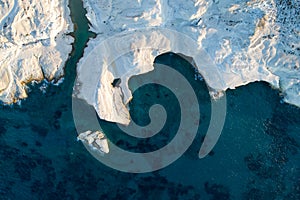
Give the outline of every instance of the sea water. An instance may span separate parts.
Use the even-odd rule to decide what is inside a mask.
[[[66,65],[66,75],[63,83],[58,86],[40,83],[29,87],[29,97],[18,105],[0,107],[0,199],[187,199],[300,199],[300,158],[299,154],[300,136],[300,109],[296,107],[281,102],[281,95],[279,91],[271,89],[269,85],[263,82],[250,84],[236,89],[227,91],[227,108],[226,121],[220,139],[209,156],[202,159],[198,159],[198,152],[210,121],[210,100],[207,88],[204,81],[194,80],[195,71],[189,63],[178,56],[167,54],[159,56],[156,61],[170,66],[183,73],[195,90],[199,103],[201,113],[200,126],[195,141],[182,157],[168,167],[155,172],[143,174],[135,174],[123,173],[107,167],[91,156],[81,143],[76,140],[77,134],[72,113],[72,90],[76,74],[76,64],[83,54],[83,50],[89,37],[94,35],[88,31],[88,23],[80,0],[70,1],[73,20],[76,24],[74,49]],[[108,138],[122,148],[135,152],[146,152],[158,149],[170,142],[178,125],[180,115],[176,111],[179,105],[174,96],[168,89],[157,85],[146,85],[135,92],[130,103],[130,114],[137,124],[142,125],[149,123],[148,110],[152,104],[159,103],[165,107],[169,118],[163,130],[153,138],[147,139],[136,139],[121,132],[114,123],[110,123],[99,120]],[[133,88],[136,79],[132,78],[129,84]]]

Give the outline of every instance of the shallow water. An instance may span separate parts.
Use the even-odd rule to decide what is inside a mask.
[[[198,153],[202,139],[209,124],[210,112],[210,101],[204,81],[194,81],[194,71],[185,61],[168,55],[164,55],[157,58],[157,62],[172,65],[181,69],[195,87],[200,104],[201,116],[201,124],[196,140],[184,155],[170,166],[156,172],[144,174],[129,174],[116,171],[105,166],[92,157],[80,142],[76,141],[77,134],[73,119],[71,94],[75,77],[76,64],[81,56],[88,37],[93,35],[87,32],[87,20],[83,17],[84,11],[79,0],[73,0],[71,5],[73,20],[77,22],[78,29],[75,33],[76,38],[74,51],[66,66],[66,76],[64,82],[58,86],[48,85],[45,95],[39,90],[43,83],[31,87],[29,98],[23,101],[20,107],[16,105],[11,107],[5,106],[0,106],[0,199],[155,199],[300,199],[300,158],[299,154],[300,136],[300,109],[284,103],[280,103],[281,98],[278,91],[271,89],[267,83],[254,83],[227,92],[227,113],[225,125],[219,141],[209,156],[203,159],[198,159]],[[171,93],[165,88],[159,88],[153,89],[154,86],[147,86],[134,93],[134,98],[130,105],[132,117],[141,125],[147,124],[150,120],[147,116],[147,105],[160,102],[170,107],[172,125],[168,125],[162,133],[148,140],[138,140],[116,131],[114,124],[101,122],[109,138],[121,147],[134,151],[140,152],[153,150],[159,148],[172,139],[172,130],[177,128],[173,124],[177,121],[176,102]],[[151,97],[144,98],[148,92]],[[134,77],[130,84],[134,86]]]

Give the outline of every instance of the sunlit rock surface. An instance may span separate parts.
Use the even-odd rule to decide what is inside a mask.
[[[103,119],[128,124],[128,113],[125,107],[131,97],[127,84],[128,80],[131,76],[153,70],[152,65],[145,66],[140,63],[146,62],[153,62],[158,53],[153,51],[134,51],[115,62],[113,67],[109,67],[106,63],[94,63],[95,67],[89,74],[93,74],[94,79],[98,79],[98,90],[88,91],[93,78],[86,79],[83,64],[87,56],[95,46],[114,35],[148,27],[165,28],[178,31],[185,34],[195,40],[195,44],[207,51],[222,76],[220,81],[224,83],[222,88],[214,88],[215,80],[211,80],[203,74],[204,78],[209,86],[216,90],[232,89],[256,81],[265,81],[282,91],[286,102],[300,106],[300,66],[299,62],[300,44],[299,9],[300,4],[298,0],[287,1],[271,0],[243,1],[233,0],[229,1],[181,0],[171,0],[167,1],[157,0],[119,0],[115,1],[109,0],[84,0],[84,5],[88,11],[87,16],[91,23],[90,30],[98,34],[97,38],[90,41],[85,51],[85,55],[79,64],[78,71],[78,79],[81,84],[78,96],[94,106],[99,116]],[[155,37],[156,41],[163,41],[166,49],[178,53],[182,53],[186,56],[192,56],[171,48],[169,35],[159,34],[159,30]],[[150,39],[131,45],[138,48],[140,44],[151,46],[154,41]],[[112,83],[115,78],[121,78],[120,88],[113,88]]]
[[[33,81],[33,80],[40,81],[44,79],[51,80],[59,80],[64,74],[63,69],[68,56],[72,49],[71,43],[73,42],[72,37],[67,35],[74,29],[69,14],[68,0],[0,0],[0,101],[7,103],[11,103],[23,98],[27,97],[26,89],[26,83]]]
[[[109,149],[108,142],[105,136],[102,132],[98,131],[93,132],[91,131],[85,131],[87,132],[80,133],[77,138],[79,140],[87,144],[94,150],[99,151],[102,155],[106,153],[109,153]]]

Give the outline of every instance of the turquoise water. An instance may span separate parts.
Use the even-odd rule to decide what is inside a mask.
[[[225,125],[220,139],[210,155],[203,159],[198,159],[198,152],[204,135],[209,123],[210,113],[210,102],[206,86],[203,81],[194,81],[194,70],[186,61],[168,54],[160,56],[156,61],[178,68],[190,81],[195,88],[199,102],[201,113],[201,123],[196,140],[184,155],[170,166],[156,172],[143,174],[129,174],[116,171],[105,166],[92,157],[80,142],[76,140],[77,135],[72,114],[72,89],[76,74],[76,64],[82,55],[87,40],[94,35],[88,32],[87,20],[84,16],[84,11],[79,0],[71,1],[72,16],[78,27],[74,34],[76,39],[73,52],[66,66],[66,74],[65,81],[59,86],[48,85],[45,95],[39,89],[40,85],[31,86],[31,91],[28,99],[24,100],[20,106],[0,106],[0,199],[184,199],[300,199],[300,158],[299,154],[300,136],[300,109],[281,102],[280,94],[265,83],[254,83],[227,92],[227,113]],[[104,127],[109,138],[121,147],[138,152],[145,152],[162,147],[172,139],[178,117],[176,113],[176,101],[168,89],[153,85],[143,87],[134,94],[134,99],[130,104],[132,117],[140,126],[149,123],[147,112],[149,106],[154,103],[162,103],[171,114],[170,123],[160,134],[148,140],[138,140],[120,132],[112,123],[100,122]],[[134,85],[134,77],[129,84]]]

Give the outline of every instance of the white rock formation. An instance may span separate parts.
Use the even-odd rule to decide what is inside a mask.
[[[105,136],[102,132],[98,131],[93,132],[91,131],[85,131],[87,132],[80,133],[77,138],[79,140],[87,144],[93,149],[98,151],[103,155],[109,153],[109,149],[108,142]]]
[[[167,51],[171,51],[193,57],[197,61],[191,52],[184,52],[185,47],[179,47],[174,44],[170,44],[171,39],[159,31],[150,37],[131,44],[133,52],[113,62],[113,66],[108,66],[107,60],[101,60],[101,56],[93,62],[89,72],[85,72],[84,67],[86,59],[94,47],[114,35],[148,27],[165,28],[178,31],[194,39],[197,46],[207,51],[221,74],[222,87],[217,87],[207,74],[202,74],[208,85],[217,91],[231,89],[256,81],[266,81],[276,88],[281,89],[285,97],[284,101],[300,106],[300,69],[299,56],[300,52],[299,1],[295,0],[290,2],[271,0],[253,0],[248,2],[237,0],[222,1],[214,0],[92,0],[84,0],[84,5],[88,11],[87,16],[91,24],[90,30],[98,34],[97,38],[90,41],[84,55],[79,64],[77,80],[79,84],[77,93],[78,97],[84,99],[90,104],[94,106],[100,118],[125,124],[129,124],[128,112],[126,106],[131,97],[127,84],[128,77],[153,70],[153,65],[149,65],[159,53],[154,49],[146,51],[135,51],[136,47],[150,46],[159,41],[161,47]],[[120,88],[114,88],[111,84],[115,78],[121,78]],[[114,54],[114,49],[103,49],[99,54]],[[119,41],[121,50],[126,42]],[[92,85],[96,81],[98,85],[96,89]]]
[[[53,79],[57,80],[61,78],[64,73],[63,69],[68,56],[72,49],[71,43],[73,42],[73,37],[66,35],[74,29],[71,20],[68,6],[68,0],[0,0],[0,101],[6,103],[11,103],[26,97],[26,83],[33,81],[33,80],[40,81],[44,79],[51,80]]]

